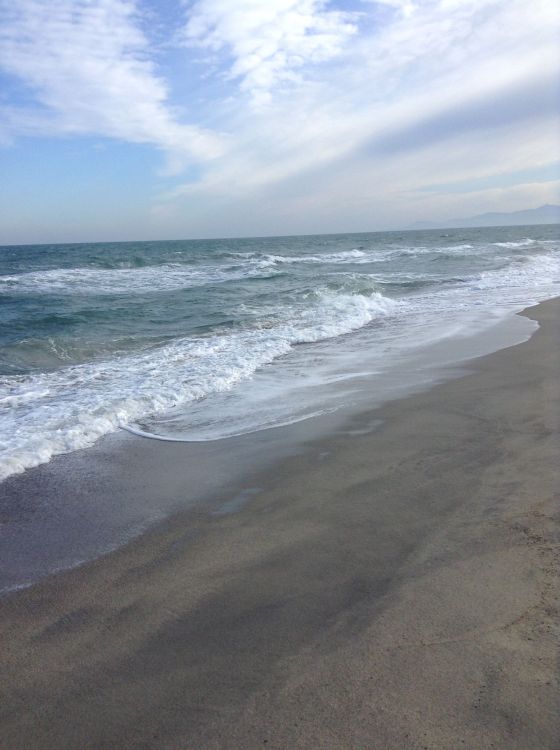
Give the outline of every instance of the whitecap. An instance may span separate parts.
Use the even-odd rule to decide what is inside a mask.
[[[96,295],[129,294],[163,292],[213,284],[218,284],[260,276],[265,272],[269,274],[272,264],[264,258],[263,261],[225,266],[207,266],[194,267],[176,263],[138,268],[99,269],[85,268],[62,268],[0,276],[0,293],[37,294],[71,294]]]
[[[130,355],[66,367],[46,373],[37,372],[22,376],[5,376],[0,384],[0,400],[10,407],[2,422],[0,438],[0,479],[47,461],[54,455],[90,446],[101,436],[114,431],[121,425],[231,388],[241,380],[249,378],[259,368],[286,354],[297,344],[315,342],[344,334],[364,326],[376,317],[389,315],[398,309],[398,303],[377,293],[366,295],[337,293],[324,288],[309,295],[309,305],[298,309],[286,308],[281,319],[263,317],[250,328],[204,337],[185,337],[155,348]]]

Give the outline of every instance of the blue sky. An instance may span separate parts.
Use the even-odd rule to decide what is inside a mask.
[[[162,0],[0,0],[0,244],[12,243],[233,236],[358,231],[404,227],[416,221],[522,209],[560,201],[559,143],[560,7],[550,0],[338,0]]]

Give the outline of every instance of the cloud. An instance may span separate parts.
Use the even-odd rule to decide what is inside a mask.
[[[475,179],[460,180],[448,183],[431,183],[417,188],[417,192],[423,192],[449,194],[456,193],[462,194],[480,191],[484,189],[505,188],[521,184],[555,182],[560,179],[560,161],[542,166],[533,166],[522,170],[510,171],[505,170],[501,172]]]
[[[260,105],[271,102],[275,89],[288,82],[299,82],[299,70],[310,64],[324,62],[338,55],[349,38],[356,32],[355,15],[344,11],[328,9],[325,0],[240,0],[233,3],[229,0],[197,0],[190,7],[184,37],[187,44],[216,52],[225,51],[230,59],[228,74],[231,78],[240,80],[241,90],[250,93],[254,104]]]
[[[139,14],[133,0],[17,0],[0,0],[0,68],[22,81],[38,102],[3,107],[4,121],[14,134],[94,134],[136,143],[151,144],[167,153],[169,165],[179,167],[187,161],[212,159],[223,151],[220,137],[194,125],[180,123],[167,103],[167,88],[149,57],[151,45],[141,29]]]
[[[459,136],[468,136],[481,129],[487,132],[516,123],[522,123],[545,117],[556,117],[558,113],[560,88],[556,72],[554,75],[539,75],[493,91],[447,106],[441,111],[394,130],[387,134],[378,135],[367,145],[366,150],[387,156],[398,151],[418,149]]]
[[[0,0],[0,67],[25,84],[18,96],[6,95],[0,101],[0,142],[19,134],[96,135],[156,146],[177,172],[186,164],[199,163],[184,176],[158,182],[159,197],[151,215],[161,234],[178,236],[364,229],[414,221],[428,214],[435,219],[484,211],[483,200],[491,200],[493,208],[505,210],[534,194],[536,202],[554,187],[530,180],[525,189],[502,181],[500,191],[425,192],[426,184],[451,185],[467,181],[487,184],[487,178],[545,167],[559,158],[558,97],[554,86],[560,75],[560,6],[547,0],[310,0],[194,0],[174,4],[145,0]]]
[[[390,172],[393,189],[409,190],[426,183],[426,172],[407,170],[417,161],[426,170],[443,172],[438,179],[450,181],[504,170],[503,158],[511,170],[526,168],[524,153],[531,152],[541,162],[556,159],[557,142],[549,125],[559,109],[552,82],[559,73],[557,38],[560,16],[557,6],[542,0],[529,4],[521,0],[426,0],[413,3],[363,3],[363,14],[353,16],[354,34],[336,37],[336,64],[316,65],[311,73],[292,79],[288,92],[273,75],[262,80],[268,94],[266,108],[248,109],[242,98],[232,99],[223,107],[235,146],[224,158],[208,168],[197,182],[177,186],[164,197],[171,200],[197,196],[236,197],[241,193],[262,197],[268,191],[288,193],[304,185],[314,193],[314,210],[319,210],[321,194],[326,213],[331,210],[333,186],[342,174],[353,174],[354,196],[359,189],[374,193],[380,176]],[[248,12],[255,2],[228,3],[223,0],[200,0],[192,6],[191,35],[209,47],[228,45],[235,61],[250,59],[253,30],[268,29],[268,24]],[[236,79],[242,94],[261,91],[261,83],[248,63]],[[282,54],[284,39],[281,30],[268,48],[273,59],[289,60],[289,54]],[[375,6],[394,5],[398,12],[383,15],[383,23],[372,24]],[[299,2],[271,2],[271,13],[280,8],[292,12]],[[265,47],[266,31],[256,33],[255,48]],[[312,5],[318,13],[330,13],[325,4]],[[507,155],[501,146],[508,143]]]

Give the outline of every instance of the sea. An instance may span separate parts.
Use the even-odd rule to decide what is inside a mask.
[[[560,294],[560,242],[558,225],[235,239],[70,244],[0,247],[0,479],[26,471],[55,457],[91,446],[104,436],[122,429],[152,439],[193,442],[212,441],[306,420],[374,395],[387,373],[426,377],[426,363],[418,367],[418,355],[439,342],[446,346],[478,336],[528,306]]]

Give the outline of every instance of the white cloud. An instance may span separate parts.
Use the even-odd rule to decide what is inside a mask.
[[[234,79],[240,79],[242,90],[250,93],[254,103],[261,105],[269,102],[277,86],[299,80],[298,71],[308,64],[324,62],[338,55],[347,41],[357,30],[353,14],[337,10],[328,9],[326,0],[237,0],[196,0],[189,9],[189,16],[185,31],[185,38],[188,44],[216,52],[226,50],[232,59],[228,74]]]
[[[221,152],[221,143],[217,136],[198,127],[180,123],[167,103],[167,88],[149,58],[149,43],[141,29],[135,2],[129,0],[0,0],[0,67],[25,83],[42,106],[16,105],[4,109],[4,119],[15,133],[40,134],[95,134],[137,143],[151,144],[166,152],[170,165],[180,166],[184,161],[213,158]]]
[[[388,183],[393,195],[426,183],[427,175],[437,172],[442,182],[527,167],[524,153],[536,153],[541,164],[559,157],[550,112],[533,111],[533,101],[526,94],[559,71],[557,40],[560,15],[557,5],[541,0],[528,4],[522,0],[442,0],[411,3],[388,2],[403,11],[385,16],[385,25],[372,29],[364,15],[360,31],[345,48],[348,36],[338,38],[336,65],[317,66],[311,79],[294,81],[288,92],[264,76],[269,106],[254,112],[241,101],[228,102],[226,112],[235,145],[225,158],[209,168],[198,182],[176,188],[166,199],[199,196],[222,201],[226,196],[253,195],[256,206],[268,190],[288,201],[288,195],[303,184],[313,193],[313,210],[328,213],[340,205],[336,184],[342,174],[351,176],[346,185],[350,200],[359,201],[365,191],[371,198],[384,192]],[[221,49],[227,42],[237,60],[251,59],[251,49],[265,45],[267,25],[258,14],[251,16],[250,7],[267,5],[246,0],[234,4],[221,0],[199,0],[193,7],[191,35]],[[240,88],[260,92],[260,79],[253,78],[253,64],[247,64]],[[282,26],[268,49],[284,61]],[[301,5],[287,0],[270,3],[271,13]],[[261,61],[268,76],[265,54],[254,59]],[[332,12],[322,3],[320,12]],[[412,169],[417,161],[423,169]],[[366,12],[373,4],[363,3]]]
[[[466,180],[548,165],[551,157],[550,145],[558,131],[552,121],[531,126],[531,136],[522,141],[517,127],[503,128],[491,140],[484,131],[468,137],[460,136],[443,145],[435,144],[428,149],[406,151],[385,159],[366,157],[342,158],[337,163],[306,172],[294,172],[292,176],[252,190],[239,190],[235,193],[233,176],[230,192],[220,192],[215,183],[210,196],[193,185],[186,200],[177,199],[163,203],[166,212],[152,215],[154,226],[175,236],[185,236],[185,224],[196,236],[309,233],[363,231],[407,226],[418,220],[443,220],[495,210],[511,211],[560,201],[557,182],[515,184],[506,188],[475,190],[465,193],[419,191],[428,183],[440,183],[450,178]]]
[[[152,215],[161,235],[176,236],[364,229],[413,221],[428,214],[435,219],[484,211],[484,199],[503,210],[519,207],[521,197],[534,204],[553,186],[537,183],[486,192],[446,195],[420,191],[426,184],[470,180],[546,165],[560,158],[551,80],[560,74],[560,5],[544,0],[355,0],[350,14],[341,0],[192,0],[166,14],[154,0],[138,0],[151,15],[152,26],[139,14],[134,0],[0,0],[0,65],[26,83],[36,103],[12,100],[2,108],[1,141],[16,133],[94,134],[155,145],[179,166],[194,158],[202,162],[189,181],[166,189]],[[152,49],[147,31],[181,43],[181,48]],[[184,124],[168,100],[171,83],[182,112],[186,104],[191,124]],[[199,65],[200,48],[208,56],[206,68]],[[160,55],[167,66],[155,67],[155,55]],[[213,133],[199,126],[211,121]]]

